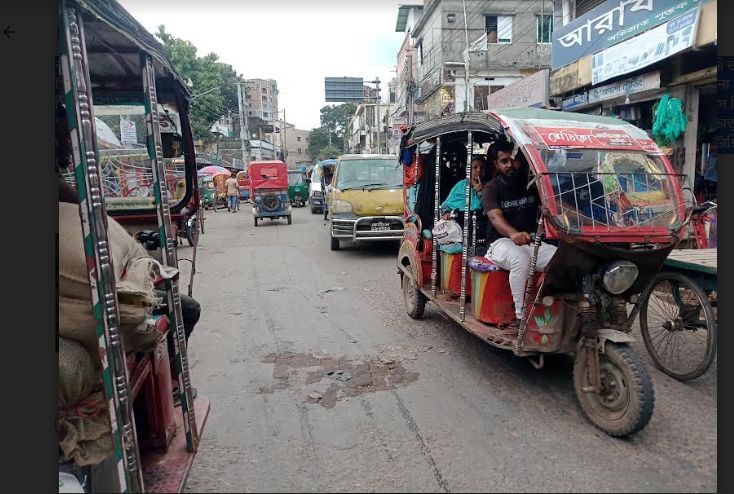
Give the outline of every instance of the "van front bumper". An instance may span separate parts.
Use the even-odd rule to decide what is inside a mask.
[[[331,224],[331,235],[336,238],[354,241],[401,240],[404,230],[403,218],[396,216],[367,216],[363,217],[349,216],[338,216],[332,217]]]

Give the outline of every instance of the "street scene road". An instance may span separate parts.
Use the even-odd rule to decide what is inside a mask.
[[[322,215],[311,214],[308,208],[294,208],[292,226],[284,220],[264,221],[255,229],[249,202],[236,213],[206,211],[205,232],[199,243],[193,295],[202,305],[202,317],[189,343],[193,384],[212,404],[204,436],[186,488],[189,492],[383,491],[400,492],[523,491],[672,492],[717,490],[717,362],[701,377],[688,383],[678,382],[655,369],[635,328],[633,345],[647,366],[655,386],[655,411],[649,424],[642,432],[624,439],[610,438],[587,421],[574,397],[571,358],[551,355],[542,371],[534,369],[528,361],[483,343],[428,304],[424,320],[413,320],[406,315],[396,266],[398,243],[343,244],[340,251],[330,252],[328,230]],[[179,258],[191,256],[191,247],[181,246]]]

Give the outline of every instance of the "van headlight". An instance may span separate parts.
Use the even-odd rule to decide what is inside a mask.
[[[336,199],[332,207],[332,213],[353,213],[353,208],[351,203],[347,201]]]
[[[638,269],[636,265],[629,261],[618,261],[613,263],[604,270],[602,278],[604,288],[611,294],[618,295],[630,288],[638,277]]]

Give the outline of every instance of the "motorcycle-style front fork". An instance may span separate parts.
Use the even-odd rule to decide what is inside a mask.
[[[582,284],[584,294],[578,305],[581,324],[580,332],[587,361],[588,385],[582,387],[582,391],[586,393],[592,393],[600,391],[601,387],[601,380],[599,363],[598,336],[597,301],[594,293],[592,281],[590,275],[585,275]]]

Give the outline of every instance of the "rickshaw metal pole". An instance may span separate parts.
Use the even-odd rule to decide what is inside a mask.
[[[518,333],[514,348],[514,354],[519,355],[522,342],[527,326],[529,318],[531,312],[528,308],[528,300],[534,284],[534,278],[541,241],[544,231],[544,227],[543,214],[541,213],[539,219],[535,238],[533,255],[530,261],[530,267],[528,280],[527,280],[525,293],[523,298],[522,317],[520,325],[518,329]],[[537,302],[541,292],[540,287],[533,305]]]
[[[154,193],[158,219],[160,244],[162,252],[163,265],[178,269],[170,214],[169,195],[165,180],[166,173],[163,160],[155,79],[155,73],[152,58],[149,54],[141,53],[140,60],[145,97],[145,104],[147,127],[147,142],[153,177]],[[169,311],[173,317],[175,359],[178,376],[179,394],[182,411],[187,450],[192,452],[197,450],[198,441],[189,370],[186,339],[183,322],[178,275],[174,278],[166,280]]]
[[[468,131],[468,147],[466,167],[465,171],[466,177],[465,200],[464,216],[463,235],[462,263],[461,276],[460,304],[459,309],[461,322],[465,321],[466,303],[466,280],[468,245],[468,228],[470,204],[471,178],[470,180],[471,170],[471,165],[473,150],[473,135],[471,131]]]
[[[434,218],[434,229],[439,220],[440,210],[440,175],[441,153],[441,138],[439,135],[436,139],[435,181],[434,191],[435,193]],[[432,235],[432,242],[433,246],[432,251],[432,267],[431,282],[432,296],[435,298],[437,294],[438,258],[438,242],[434,235]],[[419,151],[420,146],[418,146]]]
[[[105,397],[107,402],[116,467],[113,472],[121,492],[144,492],[142,472],[132,402],[129,392],[129,379],[123,340],[120,333],[118,300],[112,259],[107,231],[108,227],[100,169],[99,151],[96,142],[96,133],[87,55],[81,13],[72,5],[63,1],[61,8],[63,26],[61,64],[68,122],[72,142],[75,180],[79,202],[79,211],[84,241],[84,250],[87,261],[92,307],[101,363]]]

